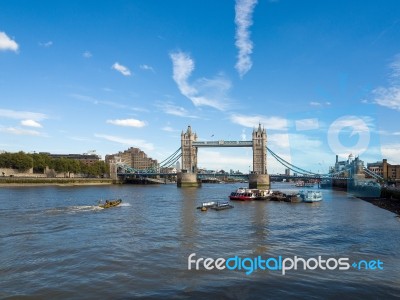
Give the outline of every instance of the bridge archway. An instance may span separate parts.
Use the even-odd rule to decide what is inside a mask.
[[[260,123],[258,128],[253,130],[251,141],[226,141],[222,140],[216,141],[197,141],[197,135],[189,125],[186,131],[181,133],[181,149],[182,153],[181,164],[181,171],[178,175],[178,186],[182,187],[187,186],[198,186],[197,179],[197,175],[198,169],[197,165],[198,159],[198,148],[207,147],[251,147],[253,151],[253,162],[252,171],[249,175],[249,188],[269,188],[270,184],[267,168],[267,136],[266,129],[261,127]]]

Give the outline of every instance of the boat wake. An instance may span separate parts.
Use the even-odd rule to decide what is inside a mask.
[[[96,205],[92,205],[88,206],[89,205],[86,205],[82,206],[77,206],[61,207],[50,209],[46,213],[53,214],[72,213],[78,213],[82,212],[97,211],[102,210],[104,209]]]
[[[131,204],[130,203],[123,202],[117,206],[126,207],[131,206]]]

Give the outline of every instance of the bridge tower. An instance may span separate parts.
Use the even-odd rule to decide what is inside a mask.
[[[269,176],[267,172],[267,136],[265,128],[261,128],[261,124],[259,124],[258,130],[254,129],[252,134],[253,154],[253,172],[249,176],[249,188],[268,189],[270,186],[270,181]]]
[[[181,136],[181,140],[182,162],[182,170],[186,170],[186,172],[191,173],[197,173],[197,148],[192,145],[193,142],[197,140],[197,136],[196,133],[192,132],[191,126],[188,126],[187,130],[185,133],[182,131]]]
[[[192,131],[191,126],[188,126],[187,131],[181,133],[181,144],[182,158],[181,171],[177,175],[177,187],[195,187],[199,186],[199,182],[197,180],[197,157],[198,147],[193,146],[193,142],[197,140],[197,134]]]

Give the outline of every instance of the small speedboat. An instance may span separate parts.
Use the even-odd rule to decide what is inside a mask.
[[[116,199],[118,200],[106,200],[104,204],[99,204],[99,207],[104,208],[109,208],[119,206],[117,205],[121,204],[122,200],[120,199]]]

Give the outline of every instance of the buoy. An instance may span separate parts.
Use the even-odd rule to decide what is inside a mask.
[[[203,207],[202,206],[201,211],[207,211],[207,207]]]

